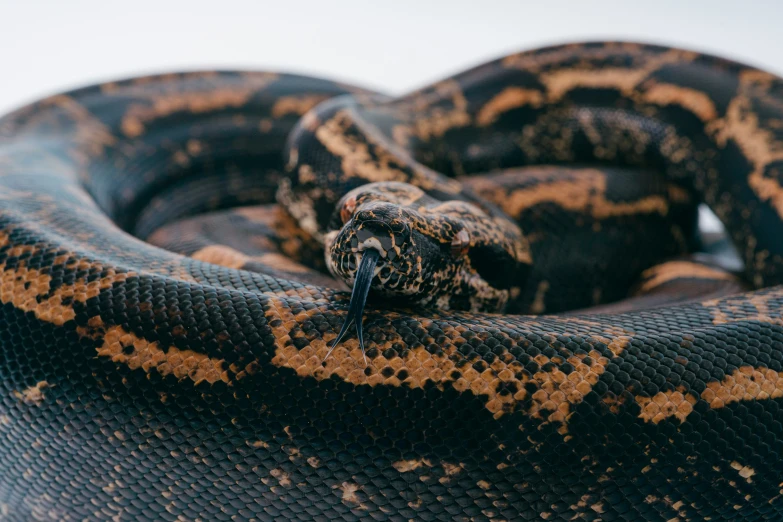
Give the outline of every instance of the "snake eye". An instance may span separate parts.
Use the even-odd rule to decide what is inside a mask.
[[[356,206],[356,197],[349,197],[344,203],[340,211],[340,216],[343,224],[347,223],[352,217],[354,213]]]
[[[467,230],[462,229],[455,235],[452,241],[450,249],[452,257],[458,257],[467,253],[470,243],[470,236]]]

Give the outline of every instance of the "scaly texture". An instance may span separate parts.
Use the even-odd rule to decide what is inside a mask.
[[[315,79],[277,74],[224,72],[173,74],[112,83],[54,96],[0,119],[0,514],[8,519],[99,520],[779,520],[783,511],[783,422],[783,286],[783,188],[783,81],[750,67],[691,52],[644,45],[607,43],[554,47],[506,57],[396,101],[378,101],[363,91]],[[545,316],[395,311],[370,305],[364,320],[368,367],[353,336],[323,360],[346,315],[346,292],[239,269],[246,261],[209,252],[186,258],[141,241],[168,222],[207,210],[267,201],[282,182],[284,202],[305,225],[286,253],[296,259],[307,257],[307,238],[318,236],[343,193],[369,180],[408,181],[430,191],[476,201],[495,190],[441,177],[539,163],[597,161],[658,169],[712,206],[740,247],[749,283],[761,290],[639,311]],[[621,211],[598,175],[573,181],[591,193],[582,203],[545,183],[507,196],[508,205],[489,212],[543,215],[574,212],[599,219]],[[726,273],[682,262],[645,272],[646,291],[679,279],[725,281]],[[533,276],[528,300],[545,312],[554,280]],[[345,92],[359,97],[321,104],[291,133],[297,120],[320,101]],[[287,178],[280,151],[290,134]],[[530,240],[534,272],[537,243]]]

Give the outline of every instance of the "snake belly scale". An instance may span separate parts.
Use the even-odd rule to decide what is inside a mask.
[[[780,520],[783,516],[783,208],[783,79],[752,67],[695,52],[641,44],[608,42],[555,46],[507,56],[397,99],[321,79],[273,73],[219,71],[169,74],[108,83],[46,98],[0,119],[0,518],[12,520]],[[697,202],[707,203],[722,221],[745,266],[735,274],[691,255],[703,245],[694,230]],[[363,330],[334,343],[349,313],[349,292],[367,249],[376,250],[365,282],[371,297],[356,318]],[[655,241],[632,236],[642,218]],[[252,241],[238,232],[243,226],[266,232]]]

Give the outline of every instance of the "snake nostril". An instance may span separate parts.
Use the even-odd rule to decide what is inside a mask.
[[[386,251],[390,250],[394,246],[402,246],[410,237],[410,227],[405,223],[397,218],[393,219],[385,219],[373,211],[363,210],[356,213],[353,218],[352,226],[359,242],[362,243],[372,238],[378,241],[381,247]]]
[[[373,239],[379,243],[379,246],[385,250],[389,250],[393,245],[393,235],[391,229],[385,226],[382,222],[365,221],[358,224],[354,220],[354,229],[359,242],[359,243],[363,243],[369,240]]]

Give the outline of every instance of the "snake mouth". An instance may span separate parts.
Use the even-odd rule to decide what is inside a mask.
[[[381,254],[378,250],[369,248],[362,251],[355,278],[348,310],[348,314],[344,322],[338,335],[324,359],[326,360],[344,337],[353,322],[356,326],[356,331],[359,343],[366,366],[367,362],[363,338],[362,319],[364,309],[373,278],[375,274],[375,269]]]
[[[370,237],[359,243],[355,250],[357,258],[357,266],[359,265],[358,261],[360,256],[362,256],[364,252],[371,251],[376,251],[382,259],[387,257],[387,250],[382,244],[380,240],[376,237]]]

